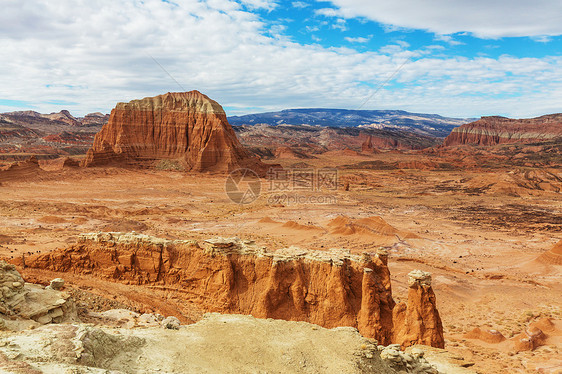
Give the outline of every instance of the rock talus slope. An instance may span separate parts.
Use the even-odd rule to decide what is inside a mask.
[[[83,163],[84,166],[96,166],[116,163],[166,159],[177,160],[185,166],[186,170],[227,172],[242,167],[250,168],[261,174],[265,172],[266,166],[253,156],[240,144],[227,120],[225,112],[218,103],[197,91],[179,93],[171,93],[118,104],[112,111],[108,122],[96,136],[92,147]]]
[[[466,144],[474,144],[486,146],[510,143],[528,143],[552,140],[558,137],[562,137],[562,114],[553,114],[530,119],[511,119],[498,116],[482,117],[480,120],[463,125],[452,130],[451,134],[444,141],[444,146],[452,146]]]
[[[395,304],[392,295],[386,252],[352,255],[347,250],[309,251],[293,247],[270,252],[254,243],[236,238],[227,239],[219,238],[199,242],[188,240],[167,240],[134,233],[94,233],[82,235],[78,243],[66,249],[25,257],[25,266],[34,268],[93,275],[116,281],[155,286],[180,294],[183,300],[197,305],[207,311],[216,312],[250,314],[256,317],[310,322],[329,328],[344,326],[357,327],[364,336],[376,338],[382,345],[393,342],[394,330],[393,311]],[[444,343],[439,315],[435,309],[435,298],[430,286],[425,285],[421,292],[410,292],[405,316],[416,314],[415,326],[400,327],[401,332],[405,327],[408,338],[404,346],[417,343],[443,347]],[[400,319],[400,323],[410,323],[410,319]]]

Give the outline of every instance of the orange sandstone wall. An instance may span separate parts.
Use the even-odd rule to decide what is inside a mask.
[[[407,341],[404,346],[419,343],[440,347],[444,345],[441,323],[435,307],[435,297],[429,285],[424,292],[409,294],[406,316],[414,315],[408,310],[416,310],[415,321],[398,317],[400,325],[405,320],[413,327],[394,331],[393,311],[395,304],[392,294],[386,254],[382,252],[359,255],[352,255],[346,250],[312,251],[292,248],[269,252],[253,243],[236,238],[207,240],[202,242],[159,239],[140,234],[96,233],[83,235],[77,244],[65,249],[25,258],[25,266],[62,272],[75,272],[134,284],[159,285],[180,291],[187,302],[194,303],[209,311],[216,312],[250,314],[257,317],[311,322],[329,328],[340,326],[354,326],[365,336],[375,338],[382,344]],[[420,323],[434,328],[419,328]]]

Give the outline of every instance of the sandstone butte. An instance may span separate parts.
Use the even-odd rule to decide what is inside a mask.
[[[467,144],[473,144],[486,146],[509,143],[529,143],[552,140],[562,136],[562,114],[554,114],[528,119],[512,119],[496,116],[483,117],[479,120],[453,129],[450,135],[444,141],[444,146],[451,146]]]
[[[108,122],[95,137],[93,146],[87,153],[83,166],[96,166],[127,163],[132,164],[145,161],[164,160],[178,161],[188,171],[205,172],[228,172],[240,168],[249,168],[262,176],[267,170],[267,165],[251,154],[241,145],[228,121],[223,108],[215,101],[197,91],[179,93],[168,93],[154,97],[148,97],[141,100],[133,100],[128,103],[118,103],[112,111]]]
[[[171,293],[177,292],[186,303],[191,303],[209,312],[249,314],[255,317],[309,322],[328,328],[343,326],[356,327],[363,336],[377,339],[382,344],[398,343],[405,347],[416,344],[422,344],[443,348],[444,344],[442,323],[435,305],[435,296],[431,287],[429,273],[415,271],[410,274],[408,301],[397,305],[393,299],[386,252],[380,249],[377,253],[351,254],[348,250],[309,251],[294,247],[271,252],[251,241],[244,241],[237,238],[216,238],[203,241],[162,239],[134,233],[98,233],[82,234],[75,245],[45,254],[38,254],[13,260],[16,265],[59,272],[71,272],[91,275],[114,281],[162,288]]]
[[[378,148],[386,149],[390,148],[392,149],[396,148],[401,149],[407,149],[412,148],[407,145],[403,144],[400,140],[396,139],[370,135],[365,135],[365,139],[361,145],[361,149],[363,153],[379,153]]]

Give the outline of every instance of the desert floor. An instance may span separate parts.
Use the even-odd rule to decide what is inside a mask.
[[[341,247],[356,251],[370,251],[382,246],[389,250],[395,300],[400,302],[407,294],[407,272],[417,268],[431,272],[439,310],[445,329],[446,349],[475,363],[474,368],[483,373],[562,372],[562,335],[550,336],[546,344],[531,352],[514,353],[510,340],[495,345],[462,336],[476,327],[499,330],[507,339],[523,331],[529,323],[541,316],[553,317],[559,332],[562,328],[562,266],[536,261],[537,257],[551,248],[562,238],[562,200],[559,193],[531,190],[509,185],[513,171],[508,169],[492,171],[362,170],[339,169],[337,190],[325,188],[315,190],[291,183],[281,189],[262,179],[260,196],[254,202],[242,205],[231,202],[225,190],[226,176],[150,170],[100,169],[66,169],[26,180],[3,181],[0,187],[0,256],[10,259],[28,253],[44,252],[72,244],[79,233],[97,231],[135,231],[168,238],[231,236],[253,239],[273,250],[293,245],[316,250]],[[181,311],[186,321],[197,320],[201,313],[195,309],[190,313],[151,290],[68,274],[62,276],[76,287],[76,292],[87,291],[99,298],[100,305],[131,305],[138,309],[158,310],[168,314]],[[328,157],[307,161],[306,169],[317,173],[318,168],[349,164],[356,160],[339,157],[337,162]],[[45,281],[53,275],[23,271],[30,276]],[[296,160],[280,160],[289,171]],[[498,188],[480,188],[491,184]]]

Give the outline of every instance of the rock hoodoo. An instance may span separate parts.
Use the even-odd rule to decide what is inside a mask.
[[[118,104],[112,111],[108,122],[95,137],[94,143],[83,162],[83,166],[95,166],[126,162],[131,163],[158,160],[175,160],[182,164],[186,170],[227,172],[242,167],[249,168],[260,174],[265,174],[267,166],[253,156],[241,145],[227,119],[225,112],[218,103],[197,91],[179,93],[171,93]]]
[[[202,241],[186,240],[168,240],[135,233],[93,233],[80,236],[79,242],[71,247],[49,253],[25,257],[26,267],[93,275],[116,281],[162,287],[171,293],[177,292],[186,303],[191,303],[211,312],[251,314],[256,317],[310,322],[329,328],[344,326],[357,327],[364,336],[376,338],[382,345],[393,342],[393,334],[410,344],[426,344],[443,347],[443,333],[439,316],[435,308],[435,297],[429,283],[416,283],[411,290],[403,313],[399,313],[399,325],[393,319],[394,300],[392,296],[386,251],[356,255],[342,249],[334,249],[327,251],[308,251],[293,247],[270,252],[250,241],[219,238]],[[399,333],[393,332],[398,327]]]
[[[465,124],[452,130],[451,134],[444,141],[444,146],[452,146],[466,144],[473,144],[486,146],[499,144],[512,143],[528,143],[546,141],[552,140],[558,137],[562,137],[562,114],[553,114],[530,119],[513,119],[497,116],[483,117],[479,120],[471,123]]]
[[[444,348],[444,342],[442,322],[436,307],[436,300],[435,295],[431,287],[431,274],[420,270],[415,270],[409,273],[409,278],[408,282],[409,288],[407,303],[398,303],[394,309],[394,341],[405,347],[417,344],[423,344],[433,346],[439,348]]]

